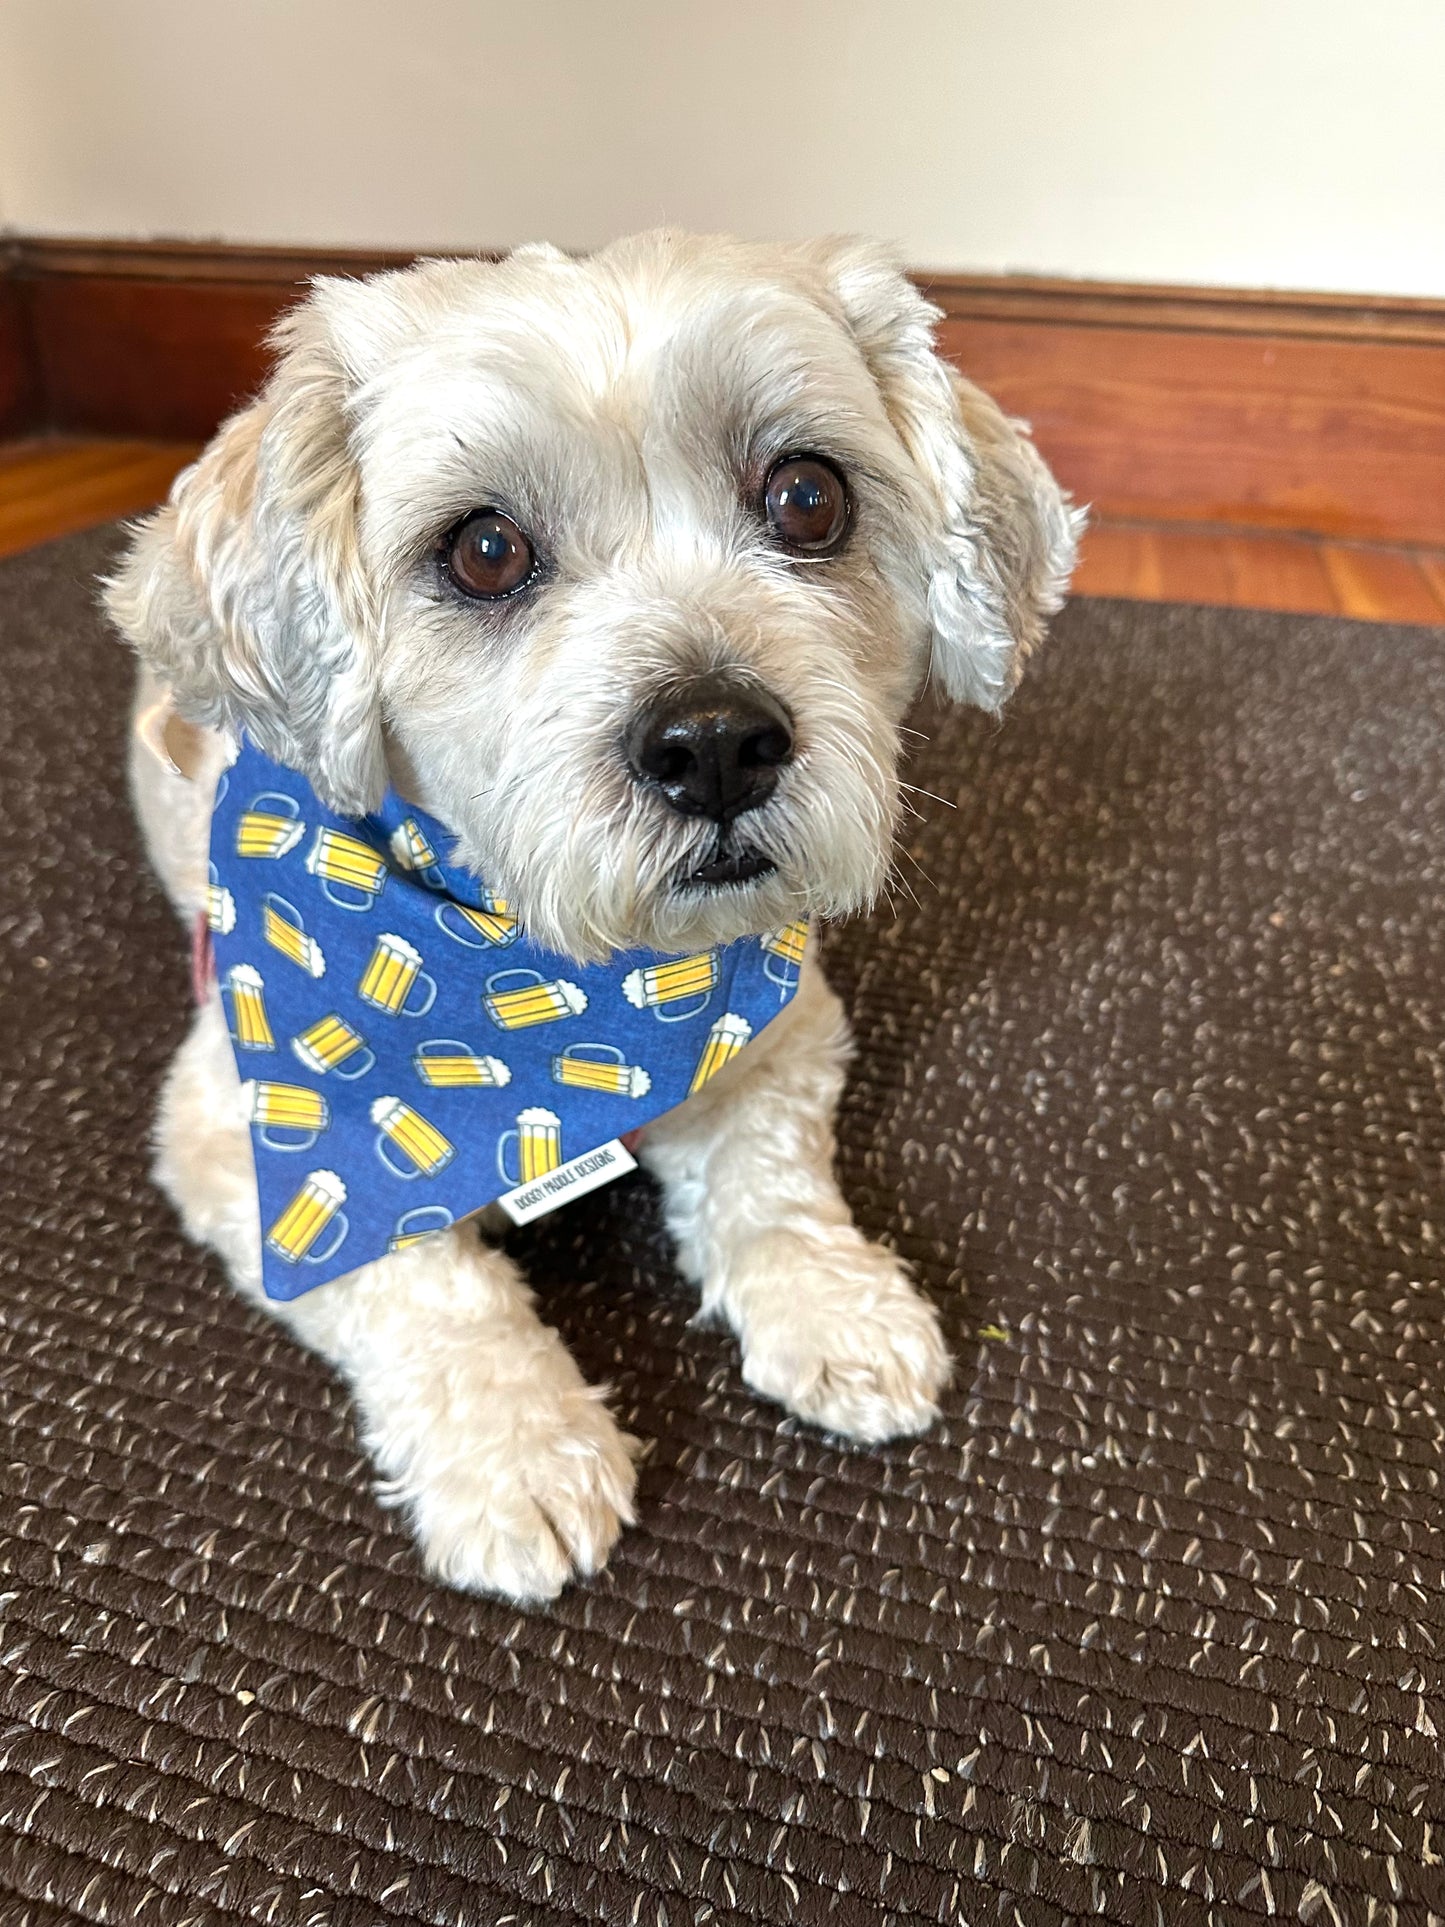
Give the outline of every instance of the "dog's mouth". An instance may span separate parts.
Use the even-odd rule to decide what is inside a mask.
[[[758,851],[729,849],[724,835],[718,841],[703,862],[689,870],[678,879],[682,888],[694,890],[715,890],[742,886],[772,874],[777,867],[773,859]]]

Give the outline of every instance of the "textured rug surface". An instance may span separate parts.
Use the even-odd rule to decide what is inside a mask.
[[[862,1224],[903,1251],[942,1312],[958,1365],[943,1424],[924,1440],[848,1451],[748,1394],[727,1335],[693,1326],[642,1177],[580,1202],[513,1241],[583,1367],[645,1440],[639,1518],[604,1575],[530,1616],[427,1584],[398,1521],[375,1502],[339,1383],[228,1292],[213,1262],[185,1244],[146,1178],[146,1132],[160,1074],[187,1021],[185,941],[140,863],[121,778],[128,662],[94,613],[91,579],[116,539],[102,532],[0,568],[0,1388],[0,1920],[9,1923],[548,1923],[1217,1922],[1412,1923],[1445,1918],[1445,1123],[1445,635],[1326,621],[1102,603],[1073,605],[1004,722],[930,714],[909,777],[924,791],[904,871],[916,897],[826,939],[861,1045],[842,1126],[841,1172]]]

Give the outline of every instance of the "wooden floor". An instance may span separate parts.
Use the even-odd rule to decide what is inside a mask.
[[[1074,587],[1079,593],[1149,600],[1208,603],[1307,613],[1322,613],[1401,623],[1445,624],[1445,552],[1391,547],[1246,529],[1155,523],[1100,522],[1088,530]]]
[[[163,498],[176,472],[198,452],[192,445],[163,442],[82,439],[56,436],[0,443],[0,556],[16,553],[46,540],[144,510]]]
[[[1139,599],[1224,604],[1408,623],[1445,624],[1445,551],[1398,548],[1245,529],[1104,521],[1090,527],[1075,584],[1078,593]],[[48,437],[0,444],[0,557],[57,536],[142,510],[162,498],[175,472],[198,452],[193,444]]]

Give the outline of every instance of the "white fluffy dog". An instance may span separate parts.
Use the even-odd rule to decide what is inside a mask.
[[[878,248],[850,240],[784,249],[655,232],[581,260],[532,246],[499,263],[444,259],[365,281],[321,280],[278,330],[279,363],[260,399],[230,420],[135,538],[108,591],[109,610],[142,659],[142,708],[167,691],[190,730],[183,774],[140,749],[133,773],[140,815],[159,874],[188,922],[204,902],[211,798],[235,731],[308,778],[328,805],[353,816],[373,808],[387,782],[456,832],[459,857],[506,895],[534,940],[585,963],[636,946],[678,952],[869,906],[888,878],[899,811],[899,721],[928,676],[955,698],[997,708],[1066,588],[1078,520],[1018,429],[935,354],[932,309]],[[428,1567],[447,1582],[535,1601],[600,1565],[632,1511],[633,1446],[535,1308],[524,1280],[472,1221],[271,1309],[346,1374],[390,1495],[408,1506]],[[840,1006],[811,958],[794,1001],[711,1085],[649,1127],[641,1157],[659,1183],[682,1269],[737,1334],[748,1384],[819,1426],[870,1441],[927,1427],[950,1368],[936,1318],[895,1257],[856,1230],[832,1174],[833,1122],[850,1042]],[[253,1155],[224,1014],[213,989],[172,1067],[161,1104],[156,1172],[190,1233],[219,1252],[239,1290],[264,1303]]]

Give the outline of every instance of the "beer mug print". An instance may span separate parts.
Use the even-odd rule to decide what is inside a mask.
[[[228,935],[234,930],[236,921],[236,907],[233,893],[227,888],[220,884],[215,864],[211,861],[208,865],[208,883],[206,895],[206,919],[208,927],[215,934]]]
[[[482,1003],[494,1023],[503,1030],[518,1030],[582,1014],[587,1008],[587,996],[577,985],[562,979],[547,981],[535,970],[518,968],[494,973],[486,982]],[[516,988],[500,988],[506,980],[514,981]]]
[[[510,916],[504,899],[487,896],[481,908],[473,908],[450,899],[436,908],[435,920],[439,928],[454,941],[472,949],[486,949],[504,947],[515,941],[519,934],[520,925]]]
[[[441,1132],[409,1104],[395,1096],[387,1095],[376,1099],[370,1107],[371,1120],[378,1128],[376,1151],[382,1162],[395,1176],[406,1180],[435,1176],[450,1163],[455,1154],[455,1148]],[[408,1163],[398,1164],[392,1148],[402,1153]]]
[[[330,1108],[324,1096],[306,1087],[275,1082],[250,1080],[241,1087],[250,1121],[257,1126],[260,1142],[274,1152],[296,1153],[309,1150],[330,1124]]]
[[[417,1207],[403,1214],[397,1219],[393,1233],[388,1241],[388,1250],[395,1253],[450,1228],[455,1221],[452,1213],[447,1207],[439,1204],[430,1204]]]
[[[315,979],[325,974],[325,959],[320,947],[307,933],[301,915],[292,904],[275,894],[268,892],[263,901],[263,933],[265,942]]]
[[[783,991],[792,991],[797,985],[808,938],[808,920],[796,920],[761,938],[760,942],[764,955],[764,972]]]
[[[305,1067],[317,1074],[334,1072],[338,1078],[349,1082],[367,1074],[375,1064],[375,1055],[366,1044],[364,1038],[337,1014],[332,1013],[318,1020],[291,1040],[292,1051]]]
[[[557,1083],[567,1086],[611,1093],[637,1099],[649,1094],[652,1080],[646,1069],[627,1063],[623,1052],[615,1046],[594,1042],[584,1042],[571,1045],[551,1059],[551,1075]]]
[[[561,1149],[561,1121],[555,1113],[542,1107],[531,1107],[518,1112],[516,1128],[503,1133],[497,1143],[497,1165],[499,1176],[512,1188],[531,1182],[558,1169],[563,1161]],[[516,1160],[516,1173],[508,1169],[508,1159],[514,1152]]]
[[[265,792],[256,796],[237,822],[236,853],[239,857],[255,859],[277,859],[286,855],[297,845],[306,830],[299,804],[291,796],[278,792]]]
[[[495,1057],[479,1054],[466,1043],[452,1039],[431,1039],[418,1046],[413,1058],[413,1066],[422,1082],[434,1088],[502,1088],[510,1082],[511,1072],[507,1065]]]
[[[709,951],[631,970],[623,980],[623,995],[637,1009],[651,1008],[655,1017],[662,1022],[687,1021],[701,1014],[709,1004],[719,977],[717,952]]]
[[[325,826],[318,829],[315,840],[305,859],[306,870],[316,878],[323,895],[337,908],[358,913],[370,910],[385,886],[388,873],[384,858],[368,844],[340,830]]]
[[[688,1094],[697,1092],[744,1048],[752,1037],[752,1026],[746,1019],[736,1014],[728,1013],[717,1019],[712,1026],[695,1070]]]
[[[246,1051],[270,1051],[275,1049],[275,1041],[266,1009],[264,995],[264,980],[253,966],[242,963],[231,967],[221,987],[222,1000],[230,999],[230,1032],[238,1049]]]
[[[413,817],[406,817],[392,834],[390,844],[394,859],[401,868],[417,875],[424,884],[434,889],[444,889],[446,885],[439,859],[426,836]]]
[[[422,956],[409,942],[393,933],[383,933],[379,938],[358,986],[358,994],[368,1004],[391,1015],[419,1018],[429,1012],[436,995],[436,981],[422,969]],[[418,993],[422,1000],[413,1007],[413,993]]]
[[[287,1264],[307,1263],[324,1264],[333,1258],[349,1234],[349,1223],[342,1208],[347,1195],[345,1185],[334,1171],[320,1170],[311,1172],[267,1233],[266,1244]],[[318,1242],[329,1226],[331,1234],[319,1250]]]

